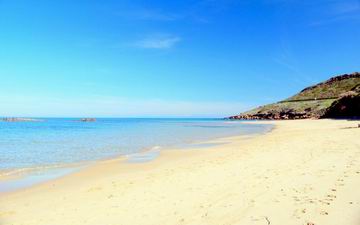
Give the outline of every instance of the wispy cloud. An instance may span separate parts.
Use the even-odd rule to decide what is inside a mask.
[[[307,25],[314,26],[319,26],[332,24],[337,22],[348,21],[360,21],[360,0],[298,0],[261,0],[263,3],[275,5],[283,7],[290,7],[295,8],[298,10],[304,10],[307,18],[311,20]]]
[[[121,18],[127,20],[135,21],[158,22],[166,23],[182,21],[187,21],[200,24],[204,23],[208,23],[209,12],[215,13],[226,9],[231,8],[229,2],[236,2],[239,0],[221,0],[221,2],[216,2],[219,0],[200,0],[189,4],[175,3],[179,7],[175,7],[170,9],[165,7],[159,8],[135,4],[129,7],[121,9],[111,9],[112,13]]]
[[[300,65],[299,67],[299,62],[293,50],[292,51],[292,46],[287,42],[282,40],[282,44],[280,49],[280,53],[273,58],[273,61],[278,64],[282,66],[291,72],[291,74],[289,74],[289,78],[294,82],[300,85],[302,85],[315,82],[312,78],[302,71]]]
[[[312,26],[316,27],[317,26],[323,26],[339,22],[346,21],[359,21],[360,23],[360,15],[355,15],[355,14],[353,15],[343,15],[335,16],[320,20],[315,21],[310,23],[309,25]]]
[[[317,5],[324,11],[321,15],[322,18],[310,23],[311,26],[319,26],[326,25],[338,22],[347,21],[360,21],[360,0],[325,0],[327,1],[322,1],[322,4]]]
[[[134,47],[148,49],[169,49],[174,47],[177,43],[181,41],[181,38],[177,36],[173,35],[165,35],[161,34],[163,35],[152,35],[143,39],[136,41],[133,44]]]
[[[358,0],[345,0],[341,1],[336,1],[331,5],[332,9],[331,13],[337,15],[341,15],[350,13],[359,12],[360,10],[360,1]]]
[[[184,17],[183,15],[177,13],[165,12],[161,10],[152,9],[146,8],[138,8],[140,9],[129,10],[121,12],[116,12],[117,15],[127,19],[136,20],[143,20],[162,21],[174,21],[180,19]]]

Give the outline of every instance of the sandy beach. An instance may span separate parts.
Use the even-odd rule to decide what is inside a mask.
[[[234,137],[215,140],[223,144],[197,149],[163,151],[157,159],[147,163],[122,163],[123,159],[116,159],[99,162],[88,168],[64,177],[25,189],[10,193],[0,194],[0,225],[78,225],[82,224],[131,225],[175,225],[180,224],[208,225],[248,225],[253,224],[270,225],[307,225],[356,225],[360,224],[360,151],[360,129],[356,128],[359,121],[334,120],[301,120],[289,121],[265,122],[275,124],[275,129],[266,134],[253,137]]]

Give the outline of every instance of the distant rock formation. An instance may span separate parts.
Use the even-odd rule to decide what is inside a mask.
[[[96,119],[94,118],[83,118],[79,121],[84,122],[96,122]]]
[[[2,121],[7,122],[39,122],[44,121],[39,119],[26,118],[22,118],[13,117],[9,118],[2,118]]]
[[[346,74],[334,77],[326,81],[313,86],[308,87],[304,89],[299,93],[287,99],[280,102],[259,107],[255,109],[240,114],[235,116],[228,117],[227,119],[258,120],[279,120],[294,119],[317,118],[360,118],[360,73],[356,72],[351,74]]]

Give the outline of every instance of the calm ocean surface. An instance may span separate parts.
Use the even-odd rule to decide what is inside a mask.
[[[249,125],[238,122],[226,121],[218,119],[99,119],[95,122],[78,122],[78,119],[58,119],[46,119],[41,122],[0,122],[0,170],[38,167],[103,159],[115,156],[132,154],[154,149],[160,149],[166,147],[176,147],[216,138],[234,135],[245,135],[267,132],[272,127],[261,125]]]

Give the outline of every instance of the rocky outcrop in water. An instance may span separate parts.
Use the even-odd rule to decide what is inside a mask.
[[[83,118],[79,121],[82,122],[96,122],[96,119],[94,118]]]
[[[3,118],[2,121],[7,122],[39,122],[43,120],[38,119],[26,118],[22,118],[12,117],[10,118]]]

